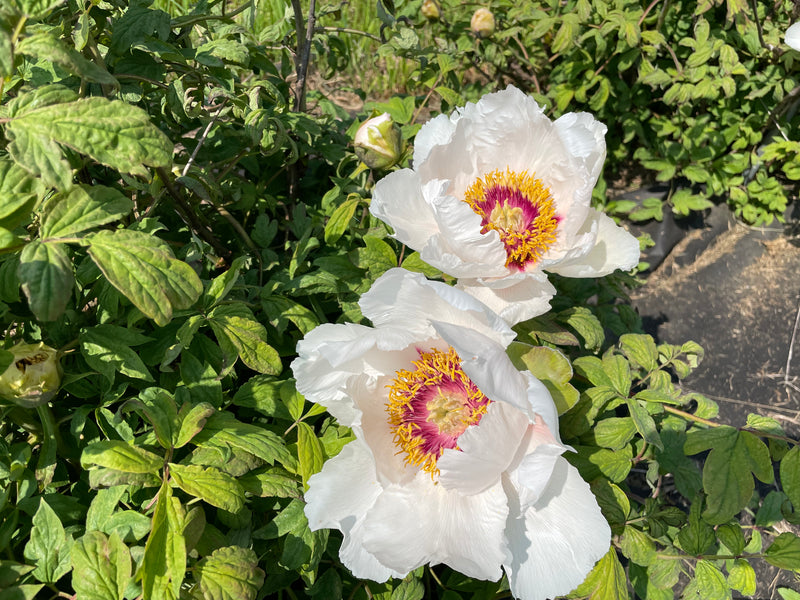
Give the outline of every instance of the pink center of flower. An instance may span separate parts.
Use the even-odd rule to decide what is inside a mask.
[[[396,376],[389,388],[389,400],[387,404],[388,421],[399,453],[406,454],[405,462],[422,468],[433,476],[439,472],[435,465],[445,449],[458,449],[457,440],[467,427],[478,423],[491,402],[466,375],[461,368],[461,359],[452,347],[445,351],[433,349],[429,352],[418,350],[420,358],[412,363],[416,369],[396,371]]]
[[[524,171],[518,173],[507,168],[506,172],[496,170],[474,181],[466,191],[464,200],[481,218],[482,234],[492,230],[497,231],[505,247],[507,256],[505,266],[515,271],[523,271],[530,265],[535,265],[556,240],[559,217],[555,213],[555,204],[549,189],[540,180]]]

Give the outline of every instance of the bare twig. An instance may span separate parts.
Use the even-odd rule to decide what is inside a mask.
[[[225,97],[214,115],[207,125],[189,159],[183,169],[181,175],[186,176],[198,153],[205,141],[212,127],[217,120],[222,110],[227,102],[227,98]]]
[[[316,27],[314,31],[319,32],[332,32],[345,33],[363,36],[363,37],[367,37],[378,42],[382,41],[378,36],[359,30],[341,27],[322,26],[320,27]]]
[[[789,346],[786,365],[784,377],[784,384],[788,384],[790,375],[790,369],[793,352],[793,348],[800,323],[800,305],[798,305],[795,321]]]
[[[652,9],[660,0],[652,0],[652,1],[644,11],[642,15],[640,17],[638,21],[638,26],[641,26],[643,22],[649,13]]]
[[[306,90],[306,81],[310,60],[311,43],[315,29],[315,8],[316,0],[310,0],[309,5],[308,19],[306,25],[305,37],[303,36],[302,29],[303,20],[302,15],[302,11],[299,0],[292,0],[292,4],[295,15],[295,21],[297,36],[297,41],[298,49],[296,63],[297,80],[295,90],[295,109],[299,112],[305,112],[306,106],[305,92]]]

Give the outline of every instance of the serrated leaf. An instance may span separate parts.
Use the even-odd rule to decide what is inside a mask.
[[[166,325],[172,318],[173,310],[190,308],[203,291],[201,280],[189,265],[176,259],[166,243],[151,235],[129,230],[99,231],[83,239],[90,241],[89,254],[112,285],[116,288],[147,316],[153,319],[159,327]]]
[[[757,587],[757,581],[755,571],[748,561],[743,559],[735,559],[733,564],[728,570],[728,584],[731,588],[735,589],[745,596],[751,596],[755,594]]]
[[[186,548],[183,533],[185,521],[185,512],[178,499],[172,496],[172,490],[167,481],[164,481],[159,491],[153,518],[151,531],[147,541],[141,566],[142,588],[144,600],[177,600],[186,569]]]
[[[780,477],[783,490],[789,498],[793,505],[796,512],[800,511],[800,446],[794,446],[782,459],[780,465]]]
[[[179,414],[180,420],[180,426],[174,444],[175,448],[180,448],[193,439],[203,428],[208,418],[216,412],[214,406],[206,402],[201,402],[184,411],[188,404],[183,405]]]
[[[74,280],[71,262],[63,246],[55,243],[45,243],[34,240],[25,246],[20,256],[20,262],[16,272],[32,312],[40,321],[54,321],[62,315],[71,296]]]
[[[170,476],[176,485],[185,492],[195,497],[199,498],[212,505],[237,514],[244,506],[244,490],[234,478],[219,470],[212,467],[205,468],[195,465],[185,465],[169,463]]]
[[[372,277],[375,279],[391,268],[396,267],[398,263],[393,249],[387,242],[374,236],[367,235],[363,238],[367,248],[360,249],[359,255],[358,266],[367,269]]]
[[[257,372],[267,374],[279,374],[283,367],[277,351],[268,344],[266,330],[262,324],[257,321],[250,310],[242,302],[216,306],[208,315],[208,321],[224,353],[231,362],[238,356],[244,364]]]
[[[788,569],[800,571],[800,537],[792,533],[786,532],[779,535],[765,551],[765,558],[769,563],[782,569]]]
[[[636,427],[633,421],[630,417],[609,417],[598,422],[593,431],[595,442],[603,448],[618,449],[628,444],[634,436],[636,432]]]
[[[44,191],[41,180],[30,176],[27,170],[7,159],[1,159],[0,164],[0,227],[11,230],[30,217],[31,213]]]
[[[628,598],[627,585],[627,577],[612,546],[607,553],[598,561],[583,583],[576,588],[569,596],[574,597],[585,597],[591,600],[622,600]]]
[[[197,563],[194,568],[194,576],[204,600],[254,600],[258,591],[263,584],[265,575],[263,570],[258,567],[258,558],[253,550],[235,546],[218,549]]]
[[[724,576],[720,570],[709,561],[705,560],[699,560],[695,566],[695,578],[689,583],[683,596],[683,598],[695,600],[729,600],[731,597],[730,589]]]
[[[640,334],[625,334],[620,337],[620,349],[630,362],[644,369],[649,372],[658,369],[658,352],[655,342],[651,336]]]
[[[116,533],[108,537],[99,531],[89,531],[73,545],[71,554],[73,569],[72,584],[80,600],[122,600],[127,586],[131,578],[131,559],[129,550]]]
[[[82,355],[91,368],[104,375],[110,382],[114,382],[116,372],[138,379],[146,381],[153,381],[151,374],[137,353],[132,350],[130,346],[147,342],[150,338],[139,335],[125,328],[113,325],[103,324],[82,331],[79,337]]]
[[[129,473],[149,474],[158,472],[164,464],[164,460],[161,456],[119,440],[104,440],[91,443],[83,451],[81,455],[81,462],[82,466],[95,465]]]
[[[425,588],[421,579],[413,572],[408,574],[392,592],[391,596],[391,600],[423,600],[425,593]]]
[[[706,460],[703,471],[703,484],[708,497],[708,505],[703,517],[714,525],[726,522],[740,511],[748,502],[755,488],[753,476],[766,483],[771,483],[773,479],[772,464],[767,446],[758,438],[750,433],[726,426],[722,426],[710,431],[695,431],[688,434],[684,450],[687,455],[695,454],[713,447]]]
[[[320,471],[324,461],[323,450],[321,444],[314,431],[309,425],[304,422],[297,423],[298,431],[298,450],[299,472],[302,478],[304,484],[306,484],[310,476]]]
[[[21,138],[33,138],[62,144],[78,152],[89,156],[100,163],[125,173],[147,176],[146,166],[155,167],[166,167],[171,164],[173,147],[167,136],[151,123],[148,114],[141,109],[119,100],[110,100],[100,97],[91,97],[70,102],[36,108],[12,119],[6,125],[6,132],[18,143]],[[8,149],[19,163],[17,153]]]
[[[71,569],[69,555],[72,544],[72,538],[68,538],[59,518],[47,502],[42,498],[39,503],[39,507],[33,517],[29,539],[24,549],[24,556],[28,559],[35,562],[36,566],[31,574],[38,580],[45,583],[54,583]]]
[[[334,244],[347,230],[354,215],[356,209],[361,200],[360,196],[351,193],[348,198],[337,207],[333,213],[325,226],[324,239],[326,244]]]
[[[602,345],[605,339],[605,336],[602,325],[596,316],[587,308],[580,306],[562,311],[559,315],[560,319],[572,327],[584,340],[586,349],[591,350],[598,350]]]
[[[240,422],[229,412],[216,412],[207,420],[203,429],[194,438],[192,442],[200,446],[222,448],[237,448],[254,455],[271,464],[278,461],[284,464],[292,464],[292,458],[288,451],[282,438],[274,433],[262,427]]]
[[[69,47],[48,32],[41,32],[24,37],[15,49],[17,53],[30,56],[55,63],[66,70],[88,81],[119,87],[117,80],[107,71],[95,63],[88,60],[75,50]]]
[[[123,218],[132,210],[133,202],[116,189],[100,185],[86,185],[82,184],[72,188],[69,192],[50,200],[47,205],[47,212],[43,217],[40,232],[41,238],[53,238],[73,236],[88,229],[104,225]]]
[[[631,526],[626,526],[623,534],[620,539],[620,548],[624,556],[637,564],[647,567],[657,560],[656,548],[652,539],[644,532]]]

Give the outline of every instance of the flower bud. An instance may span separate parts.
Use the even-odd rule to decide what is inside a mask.
[[[422,14],[426,18],[431,21],[435,21],[439,19],[441,15],[441,9],[439,4],[437,0],[424,0],[420,10]]]
[[[472,31],[478,38],[486,38],[492,35],[495,30],[495,19],[492,12],[486,8],[479,8],[473,14],[470,25]]]
[[[356,133],[354,141],[356,156],[370,168],[375,169],[387,169],[398,162],[402,154],[402,142],[400,130],[387,112],[366,121],[361,125]]]
[[[56,350],[40,342],[36,344],[21,343],[7,350],[14,355],[14,361],[0,377],[0,398],[10,401],[25,408],[32,408],[46,403],[54,396],[60,385],[61,377]]]

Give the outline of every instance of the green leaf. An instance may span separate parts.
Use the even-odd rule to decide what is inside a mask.
[[[150,338],[137,334],[126,328],[113,325],[103,324],[82,331],[79,337],[82,354],[90,367],[105,376],[109,382],[114,382],[116,372],[138,379],[146,381],[153,381],[151,374],[137,353],[132,350],[130,346],[137,345],[148,342]]]
[[[714,530],[700,515],[700,503],[696,500],[691,507],[688,523],[678,532],[678,540],[682,548],[687,554],[694,555],[699,555],[705,553],[716,541]]]
[[[240,273],[246,262],[246,258],[241,256],[234,259],[230,267],[221,275],[214,279],[208,289],[204,292],[202,301],[203,305],[206,309],[210,309],[225,298],[234,286],[239,277]]]
[[[593,431],[595,440],[598,445],[605,448],[618,449],[628,444],[634,436],[636,432],[636,427],[633,421],[630,417],[609,417],[598,422]]]
[[[607,553],[598,561],[583,583],[576,588],[569,597],[585,597],[591,600],[622,600],[628,598],[627,583],[627,578],[615,550],[612,546]]]
[[[159,327],[166,325],[172,318],[173,310],[186,309],[193,305],[203,291],[202,283],[197,275],[189,265],[174,258],[168,244],[153,236],[130,230],[102,231],[83,238],[90,242],[89,254],[112,285],[116,288],[147,316],[153,319]]]
[[[177,434],[179,425],[177,405],[171,394],[165,390],[155,387],[144,389],[137,398],[142,405],[142,412],[152,425],[160,445],[166,449],[172,448]]]
[[[800,537],[792,533],[786,532],[779,535],[765,551],[765,558],[767,562],[782,569],[790,569],[796,571],[800,571]]]
[[[345,201],[340,204],[335,210],[325,226],[324,239],[327,244],[334,244],[347,230],[354,215],[356,209],[362,198],[356,194],[350,194]]]
[[[167,167],[171,164],[173,147],[167,136],[151,123],[146,111],[119,100],[111,100],[101,97],[90,97],[71,102],[35,108],[13,118],[6,126],[6,133],[16,142],[25,137],[59,143],[88,156],[100,163],[125,173],[146,177],[148,173],[145,167]],[[9,149],[12,155],[19,162],[16,152]]]
[[[9,587],[15,582],[23,576],[32,571],[35,567],[31,565],[22,564],[7,560],[0,560],[0,590]]]
[[[305,485],[310,476],[320,471],[324,462],[323,451],[321,444],[314,431],[309,425],[304,422],[297,423],[298,431],[298,450],[299,472]]]
[[[64,2],[66,0],[11,0],[11,9],[16,11],[16,13],[29,19],[37,19],[43,17],[47,13]]]
[[[728,570],[728,585],[732,588],[738,591],[745,596],[751,596],[756,593],[757,585],[757,580],[755,571],[746,559],[735,559],[733,564]]]
[[[293,462],[282,438],[274,433],[262,427],[240,422],[229,412],[215,412],[207,421],[204,428],[194,437],[193,442],[199,446],[224,449],[237,448],[254,455],[272,465],[276,460],[284,464],[289,464]]]
[[[50,583],[55,582],[71,570],[69,556],[73,540],[67,537],[63,526],[59,518],[47,502],[42,498],[39,503],[39,507],[33,517],[29,540],[24,549],[24,556],[28,559],[35,562],[36,566],[31,575],[41,582]]]
[[[788,588],[776,588],[783,600],[800,600],[800,592],[795,591]]]
[[[72,264],[63,245],[54,243],[45,243],[34,240],[25,246],[21,254],[17,274],[31,310],[40,321],[54,321],[62,315],[70,299],[74,281]]]
[[[177,600],[186,569],[186,548],[184,534],[185,512],[178,499],[172,496],[172,490],[167,481],[164,481],[160,489],[152,521],[152,528],[146,544],[140,571],[142,579],[143,598],[147,600]]]
[[[507,350],[517,368],[526,369],[546,386],[551,395],[560,415],[565,413],[577,403],[580,395],[576,388],[570,384],[573,374],[572,365],[567,357],[559,350],[546,347],[532,347],[513,341]]]
[[[294,324],[300,331],[304,335],[319,325],[319,320],[314,313],[304,306],[287,297],[275,295],[266,295],[261,297],[261,304],[272,326],[276,328],[279,333],[283,333],[290,322]]]
[[[640,530],[630,526],[626,526],[623,534],[620,539],[620,548],[623,554],[632,561],[638,564],[646,567],[654,563],[657,559],[656,547],[653,541],[647,534]]]
[[[181,448],[195,437],[203,428],[208,418],[216,412],[214,406],[206,402],[201,402],[186,410],[188,404],[183,405],[179,414],[180,420],[180,426],[174,441],[175,448]]]
[[[708,497],[708,505],[703,517],[713,524],[720,524],[728,521],[746,506],[755,488],[753,476],[766,483],[771,483],[773,479],[772,463],[767,446],[758,438],[750,433],[726,426],[721,426],[713,430],[693,431],[688,434],[684,450],[688,456],[712,448],[706,460],[703,470],[703,484]]]
[[[258,558],[253,550],[235,546],[216,549],[211,555],[204,558],[197,563],[194,568],[194,577],[204,600],[254,600],[264,581],[265,574],[258,566]]]
[[[132,209],[133,203],[118,190],[100,185],[86,185],[82,184],[72,188],[68,193],[57,196],[48,203],[46,213],[43,217],[40,232],[41,238],[53,238],[73,236],[88,229],[107,224],[125,217]]]
[[[386,241],[374,236],[367,235],[363,238],[367,248],[360,249],[359,255],[358,266],[367,269],[373,279],[376,279],[386,271],[397,266],[398,262],[393,249]]]
[[[43,584],[23,584],[25,585],[13,586],[8,588],[0,589],[0,600],[34,600],[37,594],[44,586]]]
[[[31,176],[26,170],[7,159],[1,159],[0,164],[0,227],[11,230],[15,228],[30,217],[33,210],[44,191],[40,180]]]
[[[780,477],[783,490],[791,501],[794,507],[795,511],[800,511],[800,446],[794,446],[782,459],[780,465]]]
[[[661,450],[665,449],[654,420],[645,408],[636,399],[626,398],[626,402],[632,419],[638,432],[646,442]]]
[[[244,506],[244,490],[232,476],[212,467],[205,468],[195,465],[185,465],[170,463],[169,466],[171,478],[178,487],[187,493],[201,499],[210,504],[233,513],[239,512]]]
[[[587,308],[582,306],[578,306],[563,311],[559,314],[560,318],[575,330],[584,340],[586,349],[591,350],[599,350],[605,340],[605,336],[602,325],[596,316]]]
[[[47,186],[63,190],[70,189],[72,182],[72,170],[69,164],[63,157],[62,150],[54,140],[19,127],[16,131],[8,131],[10,142],[7,147],[8,152],[18,165],[22,166],[33,175],[40,177]]]
[[[608,354],[602,358],[603,369],[611,382],[612,387],[614,388],[620,397],[627,398],[632,383],[629,363],[622,356],[616,355]]]
[[[263,471],[250,473],[238,479],[239,482],[248,493],[263,497],[296,498],[300,498],[300,493],[297,480],[287,472],[279,467],[273,467]]]
[[[17,53],[52,62],[87,81],[119,87],[117,80],[104,69],[95,63],[88,60],[75,50],[69,47],[48,32],[44,32],[26,36],[15,48]]]
[[[117,535],[113,534],[109,537],[98,531],[89,531],[74,544],[71,552],[73,568],[72,584],[78,597],[84,600],[122,600],[127,586],[131,579],[131,559],[129,550]]]
[[[744,551],[745,543],[744,537],[740,524],[728,523],[717,527],[716,532],[717,538],[729,549],[732,554],[739,555]]]
[[[658,353],[656,345],[652,337],[648,335],[638,334],[625,334],[621,336],[619,341],[622,352],[630,362],[642,368],[648,372],[658,369]]]
[[[403,268],[409,271],[422,273],[423,274],[430,279],[442,278],[442,272],[427,263],[423,261],[419,253],[415,251],[405,256],[402,263]]]
[[[611,380],[605,371],[603,362],[598,358],[594,356],[581,356],[573,361],[573,366],[579,375],[585,378],[596,387],[612,388],[612,384]]]
[[[263,325],[256,320],[249,308],[242,303],[234,303],[215,307],[208,316],[208,321],[230,365],[238,357],[250,368],[260,373],[269,374],[279,374],[283,368],[277,351],[267,343],[267,333]]]
[[[81,462],[82,466],[95,465],[129,473],[157,473],[162,467],[165,461],[161,456],[119,440],[105,440],[91,443],[83,451],[81,455]]]
[[[686,599],[699,600],[729,600],[731,597],[730,589],[726,580],[722,573],[712,562],[705,560],[699,560],[695,566],[695,577],[688,585],[682,597]]]

